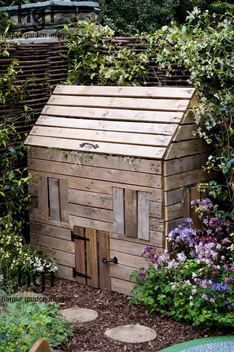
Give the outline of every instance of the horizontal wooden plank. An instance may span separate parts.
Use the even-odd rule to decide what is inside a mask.
[[[159,97],[164,98],[184,98],[189,99],[193,96],[194,92],[194,88],[172,87],[133,87],[97,86],[74,86],[76,85],[69,86],[61,85],[57,85],[53,93],[54,94],[73,95],[77,96],[81,95],[94,96],[107,96],[130,97],[142,97],[155,98]]]
[[[146,259],[140,256],[132,255],[121,252],[114,250],[110,250],[110,255],[111,257],[115,257],[115,255],[118,259],[119,264],[124,265],[126,265],[135,268],[147,267],[147,264]]]
[[[180,203],[175,204],[165,207],[165,220],[167,221],[183,217],[184,215],[184,205],[182,202]]]
[[[32,209],[31,210],[29,214],[30,222],[37,222],[47,224],[53,226],[55,226],[67,229],[71,229],[71,228],[68,222],[57,221],[55,220],[49,219],[45,219],[42,217],[41,216],[40,212],[38,212],[38,209],[34,209],[36,208]]]
[[[47,104],[49,105],[53,105],[89,107],[111,108],[134,109],[150,110],[169,111],[184,111],[188,108],[189,100],[187,99],[161,99],[163,98],[156,99],[134,98],[105,97],[98,97],[92,96],[92,98],[83,96],[69,96],[53,94],[50,98]]]
[[[112,291],[124,294],[125,295],[129,295],[131,291],[135,285],[134,283],[125,280],[121,280],[116,278],[111,278],[111,287]]]
[[[73,268],[62,265],[59,264],[58,267],[57,277],[68,280],[72,281],[76,281],[76,280],[73,276]]]
[[[176,142],[173,142],[168,149],[166,153],[165,158],[166,160],[183,157],[184,156],[192,155],[205,152],[207,151],[207,146],[205,142],[200,139],[194,139],[192,140]]]
[[[124,155],[128,156],[161,159],[164,154],[166,149],[163,147],[143,146],[137,145],[133,145],[113,143],[101,142],[94,140],[93,139],[92,144],[99,146],[95,149],[89,144],[89,140],[85,140],[71,139],[48,137],[29,135],[25,141],[25,145],[36,146],[61,149],[68,150],[83,151],[88,152],[97,153],[120,155]]]
[[[113,227],[112,223],[96,220],[85,218],[77,216],[70,215],[70,225],[73,229],[74,226],[79,226],[97,230],[102,231],[111,232],[113,231]]]
[[[90,206],[98,208],[107,209],[111,210],[113,207],[112,200],[112,196],[108,194],[104,194],[93,192],[81,191],[83,190],[68,189],[68,199],[70,203],[78,204],[83,205]]]
[[[40,245],[32,243],[31,246],[31,247],[36,249],[40,249],[46,254],[54,258],[57,263],[65,266],[72,267],[72,268],[75,267],[75,255],[70,253],[57,250],[53,249],[52,251],[50,248],[44,247]]]
[[[110,276],[116,278],[128,281],[130,280],[130,276],[133,272],[135,270],[134,268],[123,265],[117,264],[119,265],[111,265],[110,268]]]
[[[165,206],[169,206],[183,201],[184,196],[186,189],[182,187],[166,192],[165,193]]]
[[[69,241],[70,239],[71,241],[71,231],[68,229],[63,228],[61,227],[53,226],[46,224],[37,222],[34,222],[30,223],[30,232],[36,234],[40,234],[46,236],[50,236],[58,238]]]
[[[105,180],[111,182],[115,182],[127,184],[131,184],[159,188],[161,188],[161,175],[156,175],[148,174],[118,170],[112,169],[98,168],[86,166],[73,165],[50,161],[28,158],[28,168],[35,171],[40,171],[47,172],[64,175],[74,176],[83,178],[87,178],[97,180]]]
[[[150,217],[150,223],[149,228],[150,226],[150,231],[153,231],[160,232],[164,231],[164,224],[162,220],[157,218]]]
[[[69,204],[69,214],[77,216],[95,220],[103,221],[111,223],[113,222],[113,212],[110,210],[103,209],[80,205],[74,204]]]
[[[155,231],[150,231],[150,241],[146,241],[141,239],[128,237],[125,237],[122,235],[114,233],[111,233],[110,236],[112,239],[129,242],[134,244],[134,243],[142,245],[143,247],[146,245],[151,245],[157,247],[157,250],[159,250],[164,247],[165,237],[164,239],[164,234],[163,232]]]
[[[179,123],[183,115],[183,112],[177,112],[155,111],[145,111],[143,110],[137,111],[126,109],[109,109],[109,110],[102,108],[91,108],[64,106],[56,106],[46,105],[42,111],[42,114],[45,115],[67,117],[83,118],[109,120],[138,122],[142,121],[146,122],[158,122],[175,123]]]
[[[167,146],[171,140],[171,136],[163,136],[158,134],[154,135],[155,134],[130,133],[126,132],[98,131],[82,129],[61,127],[34,126],[30,133],[31,136],[38,136],[59,138],[75,140],[81,140],[116,143],[132,145],[136,145],[163,146]]]
[[[144,249],[145,245],[143,244],[131,242],[126,240],[122,240],[111,238],[110,241],[110,249],[129,254],[138,256],[142,256],[141,255]]]
[[[74,242],[65,240],[50,236],[41,234],[36,234],[32,232],[30,234],[30,239],[31,243],[37,244],[42,246],[50,248],[52,250],[54,249],[64,251],[62,252],[75,253]]]
[[[164,185],[165,191],[171,190],[173,189],[185,187],[190,185],[194,185],[198,182],[201,182],[207,180],[211,176],[207,175],[203,169],[196,169],[191,171],[190,171],[170,176],[165,177],[164,180]]]
[[[149,122],[151,123],[143,122],[138,122],[134,121],[134,123],[130,122],[120,121],[111,120],[111,121],[102,120],[102,121],[99,120],[79,118],[71,118],[51,116],[41,115],[36,122],[36,126],[44,126],[63,127],[76,128],[84,130],[114,131],[121,132],[150,133],[154,134],[167,135],[171,136],[175,131],[178,125],[174,123],[159,123]]]
[[[148,160],[136,158],[129,158],[118,156],[108,156],[100,154],[92,154],[83,152],[67,151],[52,149],[36,147],[32,147],[29,151],[29,157],[38,159],[42,159],[61,162],[65,162],[73,164],[82,165],[101,167],[113,169],[117,169],[129,171],[150,173],[155,174],[162,174],[162,161],[158,160]]]
[[[198,169],[205,165],[206,160],[207,162],[208,153],[201,153],[203,154],[199,154],[187,156],[181,158],[177,158],[172,160],[165,161],[164,164],[164,175],[166,176],[173,175],[179,173],[196,169]]]
[[[69,188],[93,192],[98,193],[104,193],[112,195],[113,187],[124,188],[126,187],[126,184],[114,182],[81,178],[78,177],[66,176],[68,183]],[[131,189],[150,193],[150,200],[157,202],[163,202],[163,193],[162,189],[155,189],[150,187],[134,185],[129,185],[128,183],[127,187]],[[59,179],[64,179],[64,175],[56,174],[45,171],[45,172],[36,171],[31,169],[28,170],[32,176],[33,182],[37,182],[38,176],[43,175],[50,177],[55,177],[55,176]]]

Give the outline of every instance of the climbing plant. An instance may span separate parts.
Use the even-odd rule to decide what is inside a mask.
[[[233,24],[231,16],[228,13],[224,16],[220,16],[212,15],[207,11],[203,13],[196,7],[189,15],[185,24],[179,27],[175,22],[170,26],[165,26],[160,30],[156,32],[149,37],[150,49],[162,69],[166,69],[169,76],[172,69],[172,65],[183,67],[190,71],[190,82],[197,90],[197,94],[200,100],[199,105],[195,112],[199,136],[214,147],[214,152],[209,158],[206,168],[208,172],[214,170],[219,172],[220,178],[201,185],[202,189],[208,191],[209,195],[221,204],[224,211],[223,215],[231,217],[234,215],[232,211],[234,202],[233,194],[234,188],[233,181],[234,159],[234,127],[232,118],[233,114],[233,108],[232,95],[233,91],[232,82],[233,57],[232,52]]]
[[[20,85],[16,83],[17,74],[20,72],[17,60],[10,61],[5,71],[0,76],[0,182],[0,285],[7,289],[16,287],[19,281],[23,284],[29,281],[36,272],[45,270],[50,271],[56,271],[56,266],[53,260],[42,256],[41,253],[30,248],[25,242],[24,238],[27,213],[30,203],[30,199],[27,188],[30,177],[25,169],[20,166],[23,159],[25,159],[25,149],[23,145],[24,136],[17,131],[17,123],[18,119],[27,121],[28,117],[28,108],[25,106],[21,113],[16,108],[16,104],[23,99],[25,91],[25,84]],[[7,59],[9,55],[7,45],[2,42],[0,50],[0,56],[4,56]]]
[[[109,27],[98,25],[94,23],[83,21],[79,21],[76,26],[70,27],[66,25],[63,30],[63,34],[68,42],[68,54],[70,62],[67,80],[68,84],[81,84],[116,85],[139,85],[139,80],[146,79],[147,73],[146,65],[148,62],[148,57],[147,53],[136,53],[133,49],[121,48],[117,50],[112,41],[114,33]]]

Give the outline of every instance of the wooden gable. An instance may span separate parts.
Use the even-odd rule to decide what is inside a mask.
[[[61,149],[66,150],[72,150],[124,156],[158,159],[163,159],[178,129],[179,124],[183,123],[185,114],[190,106],[195,90],[191,88],[167,87],[114,87],[92,86],[66,86],[58,85],[46,105],[26,141],[27,145]]]

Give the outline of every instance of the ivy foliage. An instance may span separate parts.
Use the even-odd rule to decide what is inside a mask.
[[[145,78],[147,74],[146,65],[148,61],[148,57],[146,53],[137,53],[130,49],[122,48],[117,50],[112,40],[115,32],[106,26],[98,26],[94,23],[83,21],[79,21],[77,26],[70,29],[70,27],[65,25],[63,32],[68,42],[68,52],[70,63],[67,82],[69,84],[91,84],[89,83],[100,85],[135,85],[139,84],[139,81]]]
[[[41,253],[33,250],[25,243],[24,234],[25,234],[27,214],[30,203],[30,199],[27,188],[30,178],[26,168],[20,167],[25,160],[26,152],[23,143],[25,136],[17,130],[17,124],[19,120],[27,122],[29,117],[29,111],[27,105],[20,113],[17,107],[18,102],[23,100],[27,83],[17,84],[17,76],[20,71],[17,60],[11,60],[5,71],[0,76],[0,108],[1,112],[0,119],[0,286],[9,289],[15,288],[20,278],[22,283],[28,282],[28,277],[39,270],[56,271],[56,266],[52,259],[42,257]],[[0,50],[0,55],[7,59],[9,55],[7,45],[2,43]],[[19,272],[21,276],[19,279]]]
[[[127,1],[121,0],[100,0],[101,11],[101,15],[104,24],[106,24],[116,31],[119,34],[134,34],[137,32],[145,32],[152,33],[164,25],[169,25],[172,20],[176,21],[178,23],[184,23],[188,12],[193,10],[193,8],[197,6],[203,11],[208,9],[212,12],[223,13],[227,10],[232,11],[234,7],[231,1],[223,1],[219,0],[214,1],[210,0],[209,1],[201,0],[166,0],[162,1],[158,0],[148,0],[144,1],[136,0]]]
[[[173,64],[190,70],[190,83],[196,88],[200,103],[195,113],[199,136],[205,140],[208,144],[212,144],[215,148],[213,155],[209,157],[207,168],[208,172],[214,170],[218,171],[221,176],[220,183],[214,180],[207,184],[202,184],[202,189],[208,191],[210,196],[216,199],[216,201],[223,204],[223,208],[227,211],[227,216],[233,216],[232,210],[234,203],[233,190],[234,192],[233,178],[234,156],[234,144],[233,103],[232,99],[233,93],[232,77],[233,63],[233,58],[232,51],[233,47],[232,40],[234,32],[232,18],[228,13],[224,16],[211,15],[208,11],[202,13],[200,9],[196,8],[189,15],[185,24],[178,26],[175,22],[170,26],[165,26],[161,29],[153,34],[149,38],[151,51],[156,57],[160,67],[167,70],[169,75]]]

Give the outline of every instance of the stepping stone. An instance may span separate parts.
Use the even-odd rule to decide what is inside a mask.
[[[80,323],[93,321],[94,320],[98,317],[98,313],[95,311],[90,309],[80,308],[75,307],[73,308],[63,309],[62,312],[63,316],[69,321],[73,323],[77,323],[80,322]]]
[[[156,332],[150,328],[143,326],[139,324],[133,325],[125,325],[121,326],[111,329],[107,329],[105,332],[105,336],[111,339],[122,342],[129,343],[141,343],[145,342],[150,341],[156,338],[157,336]]]

